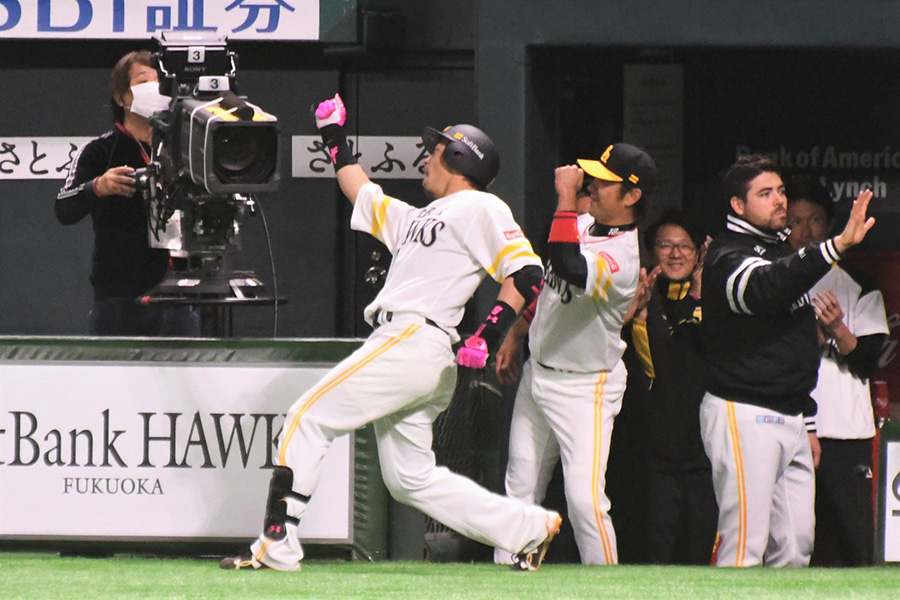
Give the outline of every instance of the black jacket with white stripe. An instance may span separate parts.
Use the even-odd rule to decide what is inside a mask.
[[[138,168],[146,166],[139,142],[117,125],[113,130],[91,141],[79,150],[75,157],[63,187],[57,197],[54,209],[58,221],[65,225],[76,224],[90,214],[93,223],[94,245],[90,280],[93,287],[95,301],[115,297],[135,298],[145,293],[163,279],[169,262],[169,251],[149,247],[147,210],[139,192],[131,197],[115,195],[101,198],[96,195],[93,186],[94,180],[112,167],[127,166]]]
[[[820,352],[818,346],[815,314],[807,292],[840,257],[832,239],[794,251],[788,244],[784,233],[761,229],[734,215],[728,215],[727,230],[710,243],[704,265],[702,287],[702,335],[705,355],[710,363],[709,392],[724,399],[762,406],[787,415],[815,416],[816,406],[810,395],[816,383]]]

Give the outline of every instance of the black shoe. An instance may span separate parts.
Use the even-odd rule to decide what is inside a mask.
[[[249,548],[237,556],[223,558],[219,563],[219,568],[227,570],[231,570],[252,569],[254,570],[270,568],[255,558]]]
[[[562,523],[562,517],[554,513],[548,517],[547,526],[547,536],[532,552],[515,554],[512,557],[513,563],[509,566],[513,570],[534,571],[539,570],[551,542],[559,530]]]

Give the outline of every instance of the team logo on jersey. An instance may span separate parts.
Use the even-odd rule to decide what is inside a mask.
[[[515,239],[524,237],[524,232],[520,229],[509,231],[504,231],[503,233],[506,239],[511,241]]]
[[[545,275],[545,286],[554,290],[559,295],[561,304],[568,304],[572,299],[573,294],[568,282],[555,275],[549,263]]]
[[[445,228],[446,224],[438,218],[442,211],[438,210],[433,207],[429,207],[420,211],[415,219],[411,222],[404,238],[402,244],[413,242],[428,247],[432,246],[437,239],[438,232]]]
[[[598,252],[598,255],[603,258],[612,273],[619,272],[620,268],[617,262],[608,253],[600,251],[602,252]]]

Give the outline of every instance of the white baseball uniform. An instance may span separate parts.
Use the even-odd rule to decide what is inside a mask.
[[[626,383],[626,370],[621,358],[626,345],[620,336],[625,311],[636,290],[640,268],[637,230],[591,232],[595,221],[588,214],[578,219],[582,254],[587,261],[588,273],[585,289],[576,288],[549,272],[530,329],[530,357],[524,367],[512,417],[506,485],[507,494],[524,502],[542,502],[557,459],[562,459],[568,509],[583,564],[617,564],[616,534],[608,513],[610,504],[605,492],[605,477],[613,422],[620,409]],[[495,562],[508,562],[509,554],[498,548],[495,553]]]
[[[506,204],[490,193],[465,190],[437,200],[420,209],[385,195],[377,184],[367,183],[358,193],[351,220],[351,228],[370,233],[386,245],[394,258],[384,287],[364,313],[376,328],[363,346],[333,369],[289,409],[280,441],[278,463],[293,470],[293,491],[303,496],[313,496],[319,478],[323,456],[334,438],[374,421],[382,475],[391,495],[470,538],[515,552],[532,550],[546,538],[548,520],[556,517],[545,509],[491,493],[470,480],[435,464],[432,446],[432,421],[448,406],[454,390],[457,368],[451,344],[459,338],[455,330],[463,315],[465,304],[487,273],[499,281],[527,265],[541,265]],[[296,570],[303,555],[294,524],[287,523],[287,537],[277,541],[262,535],[250,547],[256,558],[268,566],[283,570]],[[288,515],[301,519],[307,504],[289,496]]]
[[[866,566],[872,561],[873,516],[872,487],[872,439],[876,432],[868,377],[859,370],[860,363],[874,369],[884,337],[889,334],[882,293],[867,278],[852,274],[840,266],[836,265],[810,290],[810,295],[833,291],[843,312],[843,323],[857,339],[857,346],[851,354],[857,358],[850,360],[839,352],[833,339],[825,346],[819,367],[817,387],[811,393],[819,408],[816,415],[817,431],[822,450],[820,463],[816,472],[816,546],[812,563],[822,563],[829,554],[829,547],[842,566]]]
[[[875,436],[875,426],[868,380],[853,375],[846,364],[827,357],[820,362],[817,385],[811,394],[819,407],[816,417],[817,435],[821,438],[844,439],[867,439]],[[855,337],[889,333],[882,294],[878,289],[863,289],[842,267],[835,265],[810,291],[810,296],[815,297],[817,293],[833,291],[843,312],[843,322]]]

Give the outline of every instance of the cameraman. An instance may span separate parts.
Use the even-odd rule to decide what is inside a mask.
[[[148,242],[148,222],[143,200],[135,193],[134,169],[146,167],[149,162],[152,127],[148,119],[131,110],[135,96],[132,87],[159,81],[149,51],[129,52],[119,60],[111,74],[109,86],[114,123],[113,129],[82,147],[75,157],[64,185],[55,201],[55,214],[60,223],[67,225],[77,223],[90,213],[95,236],[90,280],[94,290],[94,303],[90,313],[89,330],[90,335],[199,337],[199,317],[191,306],[162,304],[140,305],[136,300],[162,281],[170,261],[168,250],[151,248]]]

